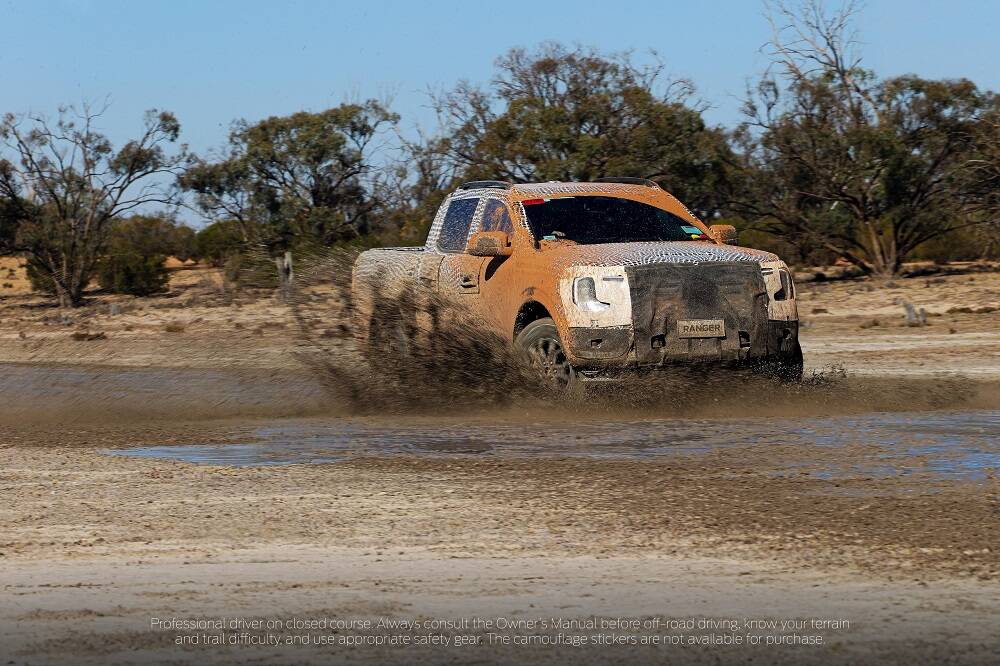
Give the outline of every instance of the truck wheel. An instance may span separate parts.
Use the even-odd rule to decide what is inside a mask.
[[[798,382],[802,380],[804,362],[802,350],[800,344],[796,341],[791,357],[782,364],[782,379],[791,382]]]
[[[542,318],[529,323],[518,335],[514,344],[525,353],[530,364],[541,371],[547,381],[557,390],[568,391],[576,388],[577,380],[576,373],[567,357],[554,322],[551,318]]]
[[[803,374],[803,356],[801,348],[797,341],[794,347],[787,356],[779,357],[768,362],[759,369],[767,376],[785,382],[792,383],[796,383],[801,381]]]

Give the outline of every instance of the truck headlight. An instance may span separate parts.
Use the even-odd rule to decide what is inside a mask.
[[[589,312],[597,313],[606,311],[610,308],[610,304],[599,300],[597,297],[595,281],[593,277],[579,277],[574,280],[573,287],[573,302],[580,308]]]
[[[571,328],[605,328],[629,326],[632,322],[631,296],[628,277],[624,266],[604,266],[583,265],[568,267],[559,281],[559,296],[567,324]]]

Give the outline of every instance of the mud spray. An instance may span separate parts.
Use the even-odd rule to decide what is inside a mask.
[[[765,373],[729,372],[713,368],[655,372],[609,384],[593,384],[568,394],[553,391],[511,341],[494,333],[465,308],[449,302],[445,296],[435,295],[419,310],[408,295],[393,299],[377,294],[371,308],[359,308],[351,296],[351,271],[357,252],[337,249],[303,259],[284,296],[296,329],[296,357],[327,391],[333,408],[357,414],[416,413],[476,414],[503,409],[537,416],[544,415],[651,417],[689,416],[720,417],[822,415],[869,411],[898,411],[992,407],[998,403],[996,385],[971,383],[963,379],[855,378],[838,368],[809,369],[801,381],[789,382]],[[358,310],[372,311],[372,321],[359,321]]]

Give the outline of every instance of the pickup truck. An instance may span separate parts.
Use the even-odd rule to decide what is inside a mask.
[[[783,378],[798,379],[803,372],[794,284],[787,265],[770,252],[736,246],[736,230],[728,225],[706,225],[652,180],[610,177],[596,182],[554,182],[512,184],[501,181],[477,181],[464,184],[447,197],[436,214],[423,247],[379,248],[360,253],[353,268],[352,296],[355,306],[355,331],[371,357],[407,349],[416,331],[428,329],[404,319],[418,316],[427,303],[473,316],[480,326],[521,350],[554,386],[567,388],[588,381],[625,379],[637,373],[703,364],[777,369]],[[385,305],[406,302],[412,315],[385,317]]]

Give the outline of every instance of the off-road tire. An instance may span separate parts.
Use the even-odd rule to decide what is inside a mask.
[[[550,318],[541,318],[530,323],[516,335],[515,345],[525,356],[530,364],[539,370],[552,388],[561,393],[568,393],[579,389],[579,381],[575,370],[566,355],[565,349],[554,321]]]
[[[780,370],[781,379],[788,382],[800,382],[803,375],[804,360],[800,343],[796,340],[791,356],[786,360],[781,363],[781,372]]]
[[[757,371],[764,376],[788,383],[797,383],[801,381],[803,374],[803,356],[801,347],[796,340],[793,350],[785,355],[770,359],[758,367]]]

